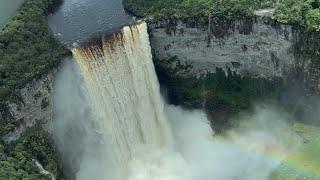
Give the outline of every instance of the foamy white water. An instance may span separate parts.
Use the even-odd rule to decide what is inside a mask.
[[[164,112],[164,106],[160,96],[159,86],[152,61],[146,25],[143,21],[129,27],[125,27],[120,31],[91,44],[73,49],[73,53],[80,70],[80,76],[71,62],[66,64],[56,83],[55,104],[56,117],[55,126],[55,135],[58,146],[65,160],[78,180],[199,180],[210,180],[214,179],[229,180],[239,179],[252,180],[260,179],[266,180],[273,168],[279,165],[284,156],[295,147],[287,143],[288,137],[292,137],[292,132],[287,127],[286,120],[275,109],[265,110],[259,109],[255,112],[239,119],[239,121],[248,121],[249,126],[245,126],[241,131],[237,129],[233,130],[224,137],[214,139],[212,130],[204,112],[199,110],[192,111],[173,106],[166,106]],[[280,157],[274,158],[273,154],[280,154]],[[273,128],[274,124],[278,124],[278,128]],[[81,76],[84,80],[84,90],[82,87],[83,83]],[[171,124],[167,123],[167,116]]]
[[[169,126],[163,112],[163,103],[160,96],[160,90],[153,63],[147,30],[147,26],[145,22],[138,22],[137,24],[125,27],[119,32],[107,37],[101,39],[101,42],[92,45],[76,48],[72,50],[83,77],[90,97],[94,112],[97,117],[96,122],[97,130],[108,143],[111,158],[121,176],[125,173],[128,164],[135,154],[143,149],[147,149],[152,151],[165,148],[170,150],[171,136]]]

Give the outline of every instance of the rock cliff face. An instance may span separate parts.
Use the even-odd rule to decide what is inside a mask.
[[[276,78],[282,78],[288,80],[295,80],[294,76],[300,76],[305,85],[316,92],[320,92],[320,37],[319,33],[306,33],[289,25],[282,25],[269,18],[261,17],[233,20],[229,20],[219,15],[210,15],[208,24],[198,23],[196,18],[192,21],[170,20],[165,20],[154,23],[149,23],[150,40],[156,63],[159,63],[164,66],[166,70],[171,72],[176,75],[189,76],[198,76],[209,73],[215,72],[217,67],[225,70],[229,69],[242,75],[269,79]],[[20,97],[14,102],[7,102],[7,106],[6,110],[1,112],[0,117],[0,122],[8,122],[14,125],[10,132],[2,135],[2,140],[8,143],[17,139],[25,132],[26,128],[34,125],[37,120],[46,123],[52,121],[53,117],[53,90],[54,76],[58,69],[53,69],[41,77],[32,81],[20,90]]]
[[[229,20],[219,15],[211,15],[209,18],[209,25],[198,26],[194,24],[176,20],[161,21],[156,23],[149,23],[152,49],[157,61],[172,69],[179,67],[185,67],[179,73],[183,75],[196,75],[205,74],[209,72],[215,72],[216,68],[229,69],[239,74],[270,79],[276,77],[287,78],[297,74],[304,74],[304,81],[309,83],[315,90],[320,90],[320,84],[318,67],[314,62],[319,60],[320,53],[318,51],[318,57],[309,57],[303,56],[299,50],[300,41],[313,41],[319,47],[320,38],[319,33],[308,37],[303,37],[299,30],[289,25],[282,25],[271,19],[266,17],[261,17],[233,20]]]
[[[1,120],[9,123],[14,124],[15,127],[8,133],[1,138],[7,143],[11,142],[18,139],[25,132],[27,128],[32,126],[38,121],[45,123],[52,121],[53,115],[53,85],[55,73],[57,72],[57,69],[53,69],[39,78],[29,83],[23,88],[20,91],[20,95],[18,99],[13,102],[7,102],[7,106],[6,111],[2,113]]]

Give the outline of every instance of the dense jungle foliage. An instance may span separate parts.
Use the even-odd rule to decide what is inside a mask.
[[[48,8],[52,0],[26,0],[15,15],[5,26],[0,32],[0,99],[3,101],[17,94],[18,89],[24,86],[27,82],[49,70],[54,66],[58,64],[63,56],[68,53],[65,47],[60,44],[54,37],[53,34],[47,24],[45,17]]]
[[[199,15],[203,15],[206,16],[210,13],[223,13],[228,16],[241,15],[253,15],[254,10],[256,9],[273,6],[273,0],[195,0],[197,1],[191,0],[124,0],[123,2],[126,8],[140,16],[158,16],[164,18],[173,16],[182,18]]]
[[[229,69],[225,72],[224,70],[217,68],[215,73],[210,73],[204,76],[198,77],[183,76],[177,75],[177,71],[171,69],[161,61],[155,61],[155,64],[159,80],[167,89],[168,98],[172,104],[181,105],[192,108],[203,108],[207,110],[207,113],[215,131],[218,133],[231,126],[233,122],[230,121],[233,115],[250,108],[254,102],[259,101],[264,102],[269,101],[272,99],[279,99],[281,94],[280,92],[284,90],[285,86],[283,81],[279,79],[268,80],[260,78],[255,78],[248,76],[242,76],[237,74]],[[180,67],[180,69],[187,68],[189,67]]]
[[[298,24],[312,30],[320,31],[320,0],[284,0],[284,2],[280,4],[277,8],[277,10],[275,16],[278,21],[285,23]]]
[[[33,79],[38,77],[48,71],[59,63],[63,56],[70,52],[54,38],[53,34],[47,24],[46,19],[47,10],[53,4],[53,0],[25,0],[12,19],[0,31],[0,111],[0,135],[3,135],[14,128],[13,124],[4,121],[3,116],[6,110],[6,101],[17,97],[19,89]],[[0,180],[50,180],[51,176],[41,174],[39,169],[36,165],[36,160],[40,162],[46,170],[48,170],[55,174],[59,180],[63,176],[60,163],[51,139],[43,129],[41,125],[37,126],[28,130],[22,138],[10,144],[6,144],[0,141]]]
[[[170,69],[165,63],[169,61],[175,61],[180,62],[174,57],[165,61],[155,61],[156,69],[160,82],[167,86],[169,91],[168,93],[170,98],[174,104],[181,104],[192,107],[202,107],[205,99],[213,99],[216,101],[223,102],[233,113],[249,108],[251,104],[254,100],[278,96],[280,91],[283,90],[284,86],[282,80],[278,79],[270,80],[255,78],[248,76],[242,76],[237,74],[228,69],[226,73],[223,69],[217,68],[215,73],[210,73],[200,77],[181,76],[177,75],[179,70],[175,69]],[[189,65],[181,65],[177,69],[188,71]]]
[[[230,18],[242,16],[253,16],[255,10],[266,8],[276,8],[275,17],[279,22],[297,24],[312,30],[320,31],[320,0],[281,0],[283,1],[275,0],[195,0],[124,0],[123,2],[126,9],[135,14],[142,17],[150,16],[155,19],[168,18],[186,18],[194,16],[207,16],[211,13],[221,13]]]
[[[43,130],[41,124],[29,129],[24,136],[17,141],[12,143],[8,145],[0,142],[0,179],[3,180],[51,180],[51,176],[47,175],[41,174],[39,169],[36,164],[36,160],[43,165],[43,168],[51,172],[57,176],[57,179],[63,179],[62,168],[60,161],[53,146],[53,141],[45,131]]]

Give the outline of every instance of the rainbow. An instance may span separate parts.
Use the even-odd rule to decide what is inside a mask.
[[[289,148],[280,144],[276,144],[271,141],[256,141],[252,142],[247,139],[238,135],[233,134],[229,135],[214,136],[210,139],[216,142],[226,143],[230,143],[236,148],[247,151],[249,153],[258,153],[268,160],[275,162],[279,162],[279,164],[270,175],[270,180],[277,179],[315,179],[320,180],[320,128],[318,128],[303,124],[299,123],[294,125],[293,127],[299,138],[301,143],[295,148]]]

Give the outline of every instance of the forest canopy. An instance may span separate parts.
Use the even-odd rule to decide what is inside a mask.
[[[47,24],[46,19],[47,10],[54,0],[25,0],[22,5],[11,20],[0,31],[0,112],[0,116],[5,109],[5,102],[16,96],[20,88],[30,81],[46,72],[59,63],[63,56],[70,52],[54,38],[53,34]],[[0,179],[17,180],[15,179],[34,180],[51,180],[50,175],[45,175],[41,173],[35,162],[37,161],[42,164],[45,169],[47,169],[56,175],[58,179],[62,179],[60,160],[59,160],[51,139],[47,133],[43,130],[40,124],[28,129],[24,136],[18,140],[10,144],[6,144],[0,140]],[[15,128],[13,122],[6,122],[4,118],[0,117],[0,133],[1,137],[11,131]]]
[[[0,32],[0,97],[2,102],[15,95],[16,95],[18,90],[31,80],[47,71],[60,62],[61,58],[68,53],[68,50],[56,40],[47,24],[45,16],[47,12],[47,9],[52,2],[52,0],[26,0],[15,15],[4,27]]]
[[[279,22],[294,24],[308,28],[310,30],[320,31],[320,0],[273,0],[124,0],[123,2],[126,9],[135,14],[142,17],[153,17],[154,19],[169,18],[175,17],[176,18],[186,18],[194,16],[207,16],[211,13],[221,13],[230,18],[245,16],[253,16],[255,10],[267,8],[276,8],[275,17]]]

